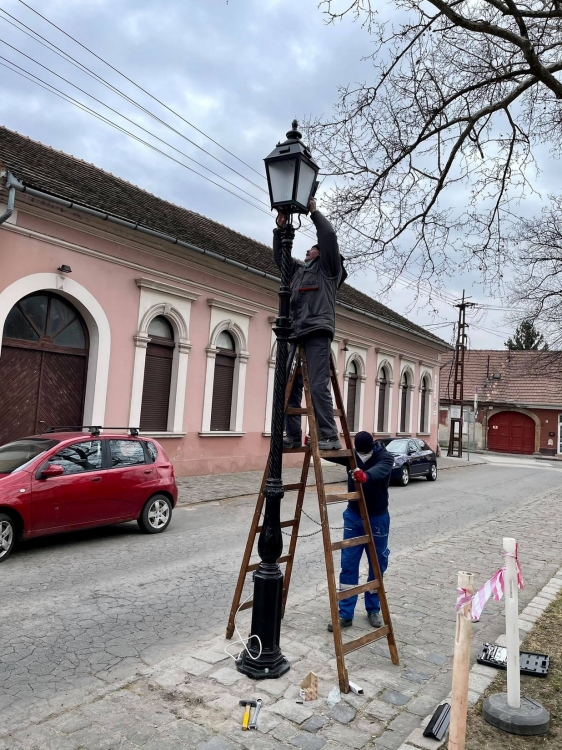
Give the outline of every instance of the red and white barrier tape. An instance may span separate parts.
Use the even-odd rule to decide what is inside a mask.
[[[457,601],[456,606],[457,612],[467,605],[471,602],[470,617],[474,622],[479,620],[485,605],[492,594],[495,601],[500,601],[505,593],[505,566],[502,566],[477,592],[472,595],[467,592],[466,589],[457,589]],[[516,562],[518,589],[524,589],[524,582],[521,567],[518,558],[518,545],[516,545],[516,550],[515,554],[510,553],[503,551],[503,556],[514,557]]]

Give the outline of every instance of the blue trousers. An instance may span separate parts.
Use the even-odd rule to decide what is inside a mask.
[[[346,588],[358,585],[360,561],[364,551],[367,555],[369,567],[368,581],[374,580],[374,574],[368,552],[367,545],[359,545],[341,550],[340,592]],[[387,570],[390,551],[388,547],[388,539],[390,523],[390,517],[387,511],[384,515],[370,516],[370,522],[373,534],[381,575]],[[344,525],[344,540],[363,535],[365,532],[360,514],[348,508],[343,513]],[[339,616],[344,619],[353,619],[354,612],[358,597],[354,596],[339,601]],[[366,591],[364,596],[367,613],[380,612],[380,605],[378,591]]]

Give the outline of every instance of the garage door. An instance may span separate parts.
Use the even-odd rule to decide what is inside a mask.
[[[535,423],[530,417],[522,413],[506,411],[492,416],[489,421],[488,434],[488,450],[495,451],[528,454],[532,454],[535,449]]]

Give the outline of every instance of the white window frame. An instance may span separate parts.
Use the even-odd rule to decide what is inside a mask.
[[[376,382],[375,405],[373,433],[380,435],[391,434],[391,419],[394,381],[393,378],[393,370],[391,362],[387,359],[383,359],[378,366]],[[385,404],[383,428],[382,432],[378,430],[378,418],[380,395],[381,372],[384,368],[387,373],[387,386],[385,396]]]
[[[351,364],[355,363],[357,369],[358,387],[356,391],[355,412],[355,430],[351,435],[363,430],[363,415],[364,393],[366,378],[366,369],[365,360],[356,350],[349,355],[345,364],[344,378],[342,399],[345,409],[347,406],[347,401],[349,385],[350,369]]]
[[[420,378],[419,393],[418,422],[418,434],[423,435],[428,435],[431,433],[432,423],[432,413],[431,404],[433,391],[432,384],[432,374],[428,369],[423,370]],[[421,395],[422,391],[422,385],[425,377],[427,382],[425,412],[425,428],[423,432],[421,430],[421,421],[422,415],[421,411],[422,403]]]
[[[138,330],[134,336],[135,352],[129,421],[130,427],[138,427],[140,423],[147,347],[151,340],[147,329],[156,316],[164,316],[172,327],[174,334],[174,353],[173,357],[167,425],[166,432],[149,431],[142,433],[157,437],[185,436],[184,419],[188,364],[188,357],[191,346],[189,339],[189,326],[192,302],[197,301],[200,295],[172,285],[150,279],[140,278],[135,280],[140,290]]]
[[[414,372],[412,367],[409,365],[404,365],[401,370],[399,384],[399,401],[398,412],[397,435],[412,435],[412,407],[413,393],[415,386]],[[400,428],[402,420],[402,393],[404,387],[402,382],[405,374],[408,376],[408,385],[406,386],[408,391],[406,398],[406,414],[405,425],[406,431],[402,432]]]
[[[207,357],[202,422],[201,430],[198,434],[202,437],[238,437],[244,435],[244,407],[247,363],[249,358],[248,346],[249,324],[250,319],[256,312],[238,304],[210,298],[206,300],[211,308],[209,342],[206,349]],[[224,331],[229,332],[234,339],[236,354],[233,388],[230,427],[229,431],[210,431],[211,420],[216,356],[218,350],[216,345],[217,337]]]

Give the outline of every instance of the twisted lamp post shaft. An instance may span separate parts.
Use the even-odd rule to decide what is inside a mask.
[[[251,632],[252,637],[237,664],[238,670],[256,679],[280,677],[291,667],[282,653],[279,644],[282,609],[283,575],[277,562],[281,555],[283,546],[280,522],[280,506],[284,493],[282,477],[283,440],[288,348],[288,340],[291,332],[290,313],[290,275],[292,247],[295,233],[294,227],[287,221],[281,230],[282,263],[279,296],[279,314],[275,329],[277,343],[268,474],[265,490],[265,510],[261,533],[258,542],[259,565],[254,577],[254,589]]]

